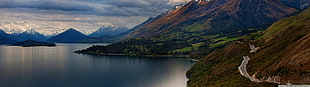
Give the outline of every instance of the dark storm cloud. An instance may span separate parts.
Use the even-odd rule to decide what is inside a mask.
[[[95,9],[91,6],[86,5],[81,3],[73,3],[61,1],[49,1],[45,0],[35,1],[26,1],[28,0],[21,1],[7,0],[4,0],[0,1],[0,8],[34,8],[48,10],[54,10],[71,11],[91,11]]]
[[[47,10],[57,10],[64,11],[64,13],[81,14],[104,15],[102,16],[155,16],[173,7],[172,5],[168,5],[168,0],[1,0],[0,3],[0,8],[31,8]]]
[[[174,6],[168,5],[167,6],[168,0],[115,0],[111,1],[106,1],[105,3],[113,6],[109,7],[106,7],[102,8],[106,11],[101,12],[104,14],[113,15],[117,15],[134,16],[155,16],[167,10],[172,8]]]

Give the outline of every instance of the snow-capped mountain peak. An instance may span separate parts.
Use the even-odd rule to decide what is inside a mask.
[[[38,32],[32,28],[30,29],[25,31],[25,33],[31,34],[35,35],[33,34],[38,34]]]
[[[122,33],[128,30],[127,28],[123,26],[111,25],[102,25],[98,30],[94,32],[89,35],[91,37],[99,37],[103,35],[114,35]]]
[[[36,31],[35,29],[31,28],[21,33],[16,33],[12,34],[16,39],[18,41],[30,40],[43,41],[47,38],[42,34]]]
[[[102,30],[115,31],[119,29],[120,28],[122,28],[120,26],[112,25],[103,25],[97,30]]]

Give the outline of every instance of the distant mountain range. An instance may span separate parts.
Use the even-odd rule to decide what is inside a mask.
[[[74,43],[84,39],[89,38],[89,37],[76,30],[72,28],[71,28],[66,31],[50,38],[47,40],[45,41],[49,42],[64,43]]]
[[[13,37],[10,35],[6,33],[2,30],[0,30],[0,44],[10,44],[18,42],[16,41],[15,41]]]
[[[44,44],[42,43],[41,42],[48,42],[65,43],[79,43],[81,40],[89,38],[89,37],[74,29],[71,28],[66,31],[55,36],[53,36],[48,39],[47,38],[47,37],[39,33],[32,29],[31,29],[19,34],[8,34],[2,30],[0,30],[0,44],[12,44],[18,42],[22,43],[22,44],[26,43],[27,44],[33,42],[35,44]],[[37,41],[41,41],[39,42],[41,43],[37,42]]]
[[[29,29],[31,30],[25,30],[27,31],[17,34],[12,34],[12,37],[13,35],[16,39],[18,41],[33,40],[40,41],[44,41],[48,38],[47,37],[39,33],[33,29]]]
[[[123,27],[115,25],[104,25],[101,27],[96,31],[87,36],[78,31],[74,29],[69,29],[66,31],[62,33],[51,36],[45,36],[36,31],[37,30],[31,29],[27,30],[21,33],[16,33],[8,34],[2,30],[0,32],[1,37],[3,41],[2,43],[5,44],[9,44],[12,42],[29,40],[42,41],[54,42],[65,43],[81,43],[90,42],[89,39],[91,40],[94,38],[99,38],[105,36],[115,35],[126,32],[128,29],[125,27]],[[105,42],[103,41],[91,41],[94,42]],[[84,40],[84,42],[82,41],[80,40]],[[105,38],[108,39],[110,38]]]
[[[103,35],[99,37],[92,37],[81,41],[79,42],[88,43],[103,43],[101,42],[108,43],[114,43],[119,42],[125,39],[122,37],[124,37],[135,29],[141,27],[146,24],[151,22],[155,19],[153,18],[149,18],[149,19],[145,21],[139,25],[135,26],[135,27],[124,32],[119,34],[113,35]]]
[[[92,37],[99,37],[105,35],[116,35],[124,32],[128,30],[130,30],[125,27],[122,27],[114,25],[104,25],[102,26],[98,29],[98,30],[94,32],[87,36]]]

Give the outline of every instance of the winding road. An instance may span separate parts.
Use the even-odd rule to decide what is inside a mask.
[[[238,68],[241,75],[249,79],[254,82],[263,82],[261,80],[251,77],[248,73],[246,69],[246,65],[247,65],[249,60],[250,60],[249,56],[243,56],[243,60],[241,64]],[[255,47],[255,46],[249,43],[249,46],[251,50],[249,53],[256,53],[256,52],[259,48],[260,47]],[[282,83],[276,81],[270,80],[262,80],[267,82],[280,84]]]
[[[246,69],[246,65],[247,65],[250,58],[248,57],[250,56],[243,56],[244,59],[239,67],[238,66],[239,71],[241,74],[242,75],[247,78],[254,82],[263,82],[259,80],[254,78],[249,75]]]

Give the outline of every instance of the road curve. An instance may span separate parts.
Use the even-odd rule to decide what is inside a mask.
[[[246,69],[246,65],[247,65],[250,58],[248,57],[250,56],[243,56],[244,59],[239,67],[238,66],[239,71],[241,74],[242,75],[247,78],[254,82],[263,82],[259,80],[254,78],[249,75]]]

